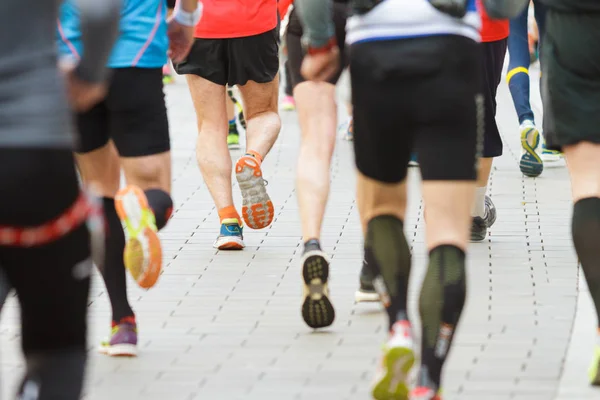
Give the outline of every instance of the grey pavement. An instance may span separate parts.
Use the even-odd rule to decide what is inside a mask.
[[[369,399],[369,386],[377,364],[380,347],[386,335],[386,323],[379,304],[353,304],[362,257],[362,242],[355,201],[352,145],[339,138],[333,159],[331,195],[323,229],[323,244],[332,257],[332,295],[338,318],[330,329],[315,333],[303,324],[300,314],[300,224],[293,182],[300,139],[296,113],[282,113],[283,129],[277,143],[264,163],[264,174],[277,211],[273,226],[261,231],[245,230],[247,248],[241,252],[217,252],[211,247],[218,230],[218,216],[195,163],[196,128],[192,105],[183,79],[166,89],[173,139],[175,215],[162,235],[166,268],[156,288],[145,292],[130,282],[130,299],[137,314],[140,331],[140,356],[135,359],[112,359],[95,353],[96,346],[109,331],[110,309],[101,279],[95,276],[90,304],[90,368],[85,400],[310,399]],[[570,240],[571,202],[567,171],[564,167],[546,169],[539,179],[523,178],[518,169],[519,146],[517,119],[505,83],[500,84],[498,120],[505,140],[505,153],[495,162],[489,190],[498,210],[498,219],[487,240],[470,246],[468,259],[469,277],[468,301],[445,374],[445,400],[504,400],[599,399],[600,391],[587,387],[586,372],[593,345],[595,317]],[[8,398],[23,370],[19,344],[18,306],[12,297],[5,307],[0,324],[1,366],[4,398]],[[418,171],[411,170],[411,193],[406,231],[415,258],[411,283],[411,315],[418,320],[415,304],[426,261],[421,200],[418,191]],[[241,203],[238,187],[234,188],[238,207]]]

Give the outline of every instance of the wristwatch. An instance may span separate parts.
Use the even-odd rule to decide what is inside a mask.
[[[305,50],[308,55],[314,55],[318,54],[327,53],[331,51],[332,49],[337,47],[337,41],[335,37],[333,37],[329,39],[329,40],[324,46],[318,47],[313,47],[307,44],[305,46]]]

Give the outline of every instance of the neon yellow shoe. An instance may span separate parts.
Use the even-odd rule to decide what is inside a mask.
[[[593,360],[589,370],[589,376],[591,385],[596,386],[600,386],[600,345],[597,345],[595,349],[594,354]]]
[[[237,133],[229,133],[227,137],[227,144],[229,149],[231,150],[235,150],[240,148],[239,138],[239,134]]]
[[[160,240],[158,236],[154,213],[150,208],[145,193],[138,187],[130,185],[118,192],[115,198],[115,207],[124,229],[126,243],[124,253],[124,264],[140,287],[149,288],[155,285],[161,272],[162,264],[162,250]]]
[[[390,338],[383,348],[383,356],[380,368],[377,373],[372,391],[373,398],[377,400],[408,400],[409,393],[408,380],[410,370],[414,364],[415,358],[413,347],[414,347],[410,323],[407,321],[398,321],[393,325]]]

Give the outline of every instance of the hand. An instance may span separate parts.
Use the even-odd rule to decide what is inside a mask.
[[[326,81],[333,77],[339,69],[340,57],[340,53],[339,49],[336,45],[326,52],[311,55],[307,54],[304,58],[301,68],[301,73],[305,79],[315,81]]]
[[[194,42],[194,27],[189,27],[181,24],[171,17],[168,23],[168,29],[169,45],[168,56],[172,59],[175,64],[182,62],[188,55]]]
[[[65,75],[65,79],[68,99],[73,109],[78,112],[83,112],[87,111],[105,98],[107,91],[107,86],[103,83],[91,83],[80,79],[76,74],[74,66],[62,66],[61,69]]]

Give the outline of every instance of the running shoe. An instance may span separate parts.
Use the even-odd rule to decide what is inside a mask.
[[[540,133],[532,121],[526,119],[520,126],[522,153],[519,166],[522,173],[529,177],[537,177],[543,172],[543,162],[537,152],[537,148],[540,143]]]
[[[137,344],[138,340],[137,335],[137,327],[135,317],[126,317],[121,320],[119,324],[114,324],[112,328],[111,337],[102,342],[98,351],[102,354],[118,357],[133,357],[137,356]]]
[[[589,376],[591,385],[596,386],[600,386],[600,345],[596,345],[594,352],[593,359],[592,363],[589,370]],[[600,336],[600,330],[599,333]]]
[[[232,133],[230,132],[227,137],[227,141],[228,147],[231,150],[236,150],[240,148],[239,138],[239,134],[237,133]]]
[[[410,400],[442,400],[441,393],[441,389],[430,379],[427,367],[422,365],[420,369],[418,378],[417,379],[417,385],[411,392],[410,396]]]
[[[294,111],[296,107],[295,105],[295,101],[293,97],[294,96],[285,95],[282,100],[281,105],[281,109],[284,111]]]
[[[393,326],[390,333],[390,338],[383,348],[383,355],[381,365],[376,375],[375,382],[372,391],[373,398],[377,400],[407,400],[409,392],[408,384],[409,374],[415,360],[414,349],[411,326],[408,320],[399,320]]]
[[[262,229],[268,227],[272,222],[274,218],[274,207],[272,202],[266,191],[267,182],[263,178],[259,162],[252,155],[244,155],[236,162],[236,178],[242,194],[243,200],[242,214],[245,224],[253,229]]]
[[[220,250],[242,250],[245,246],[243,240],[243,228],[239,220],[235,218],[223,219],[221,226],[220,233],[213,245],[216,248]]]
[[[141,288],[150,288],[155,285],[161,272],[162,264],[162,251],[160,239],[158,238],[154,212],[150,209],[145,193],[138,187],[130,185],[118,192],[115,198],[115,207],[124,229],[126,242],[124,253],[124,265]]]
[[[162,71],[163,73],[163,84],[166,85],[170,84],[174,82],[174,78],[169,64],[165,64]]]
[[[409,167],[418,167],[419,165],[417,160],[417,156],[416,153],[412,153],[408,164]]]
[[[426,387],[417,387],[413,389],[410,395],[410,400],[442,400],[441,393],[435,391],[434,389]]]
[[[307,325],[313,329],[328,327],[334,322],[335,316],[335,312],[329,297],[328,279],[330,262],[326,254],[320,250],[312,250],[306,252],[302,258],[303,293],[302,316]]]
[[[377,302],[380,300],[379,295],[375,289],[373,282],[375,278],[374,273],[369,269],[367,261],[363,259],[363,264],[360,275],[360,286],[358,290],[355,294],[355,300],[357,303],[364,302]]]
[[[495,222],[497,215],[496,209],[494,204],[491,198],[486,195],[485,198],[485,213],[483,218],[478,216],[473,217],[472,221],[471,234],[471,242],[478,242],[483,241],[486,237],[487,233],[487,229],[491,227]]]
[[[555,150],[551,150],[546,147],[545,139],[542,144],[542,151],[541,158],[544,164],[545,163],[554,163],[559,161],[563,159],[563,153],[560,152]]]

